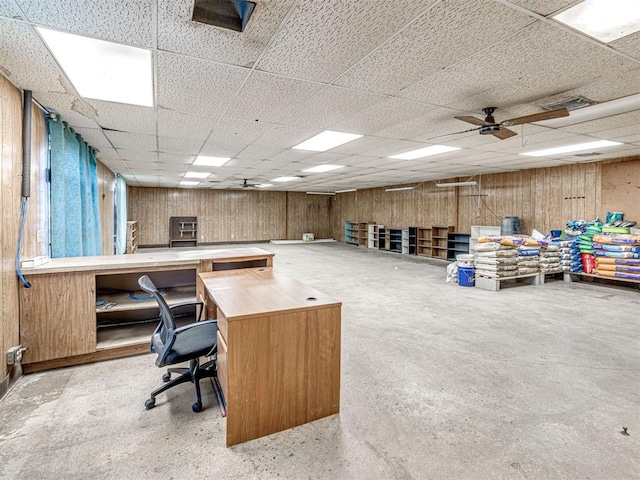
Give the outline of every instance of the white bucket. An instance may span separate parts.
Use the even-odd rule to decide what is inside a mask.
[[[474,255],[472,254],[460,254],[456,256],[456,259],[458,267],[473,267],[474,265]]]
[[[302,241],[305,242],[310,242],[314,241],[314,234],[312,233],[303,233],[302,237]]]

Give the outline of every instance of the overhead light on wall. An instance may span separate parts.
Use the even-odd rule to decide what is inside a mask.
[[[414,187],[397,187],[395,188],[387,188],[386,187],[385,192],[390,192],[401,191],[412,190],[416,188]]]
[[[306,194],[309,195],[320,195],[335,196],[335,193],[331,192],[323,192],[307,191]]]
[[[520,155],[537,157],[542,156],[561,155],[580,151],[589,150],[620,145],[623,143],[605,140],[589,142],[558,147],[527,152],[523,152],[518,155]]]
[[[461,182],[456,182],[442,183],[438,183],[434,186],[441,188],[460,186],[473,186],[477,185],[477,181],[465,181]]]
[[[82,97],[87,98],[149,107],[153,107],[153,73],[151,51],[139,48],[40,27],[35,28],[75,88]]]
[[[347,189],[343,190],[339,190],[334,193],[345,193],[354,192],[358,190],[356,189]]]
[[[300,150],[321,151],[325,151],[347,143],[363,136],[361,135],[327,130],[291,148],[293,149]]]

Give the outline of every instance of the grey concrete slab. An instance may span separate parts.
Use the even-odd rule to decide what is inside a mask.
[[[194,400],[191,385],[180,386],[158,397],[156,408],[146,411],[143,404],[149,392],[159,384],[162,371],[153,365],[154,356],[146,355],[25,375],[0,404],[0,478],[49,479],[129,479],[186,478],[263,479],[640,479],[640,334],[638,289],[548,280],[541,286],[518,284],[493,292],[445,283],[445,262],[359,248],[338,243],[309,243],[288,245],[258,245],[276,253],[273,267],[343,301],[341,413],[334,416],[226,449],[224,424],[211,387],[204,385],[204,411],[195,415],[190,407]],[[619,433],[627,426],[629,436]]]

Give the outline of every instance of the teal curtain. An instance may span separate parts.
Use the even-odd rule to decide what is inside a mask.
[[[49,129],[51,165],[51,251],[52,257],[68,257],[98,255],[102,254],[97,166],[97,162],[92,148],[64,122],[59,120],[47,119]]]
[[[115,203],[116,242],[116,254],[122,254],[126,253],[127,216],[127,188],[125,180],[122,176],[117,175],[116,180]]]

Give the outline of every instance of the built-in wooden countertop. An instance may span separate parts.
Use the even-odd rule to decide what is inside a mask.
[[[208,293],[228,321],[232,321],[284,312],[288,312],[332,306],[341,306],[341,302],[335,300],[309,286],[295,280],[268,267],[212,272],[199,273],[199,275]]]
[[[88,256],[80,257],[54,258],[47,263],[37,267],[27,268],[22,269],[23,275],[32,275],[84,271],[95,271],[116,270],[124,268],[153,267],[159,267],[176,265],[185,266],[192,265],[197,266],[201,261],[210,260],[223,260],[227,262],[250,260],[256,257],[272,258],[274,253],[255,247],[245,247],[241,248],[207,249],[156,252],[119,255]]]

